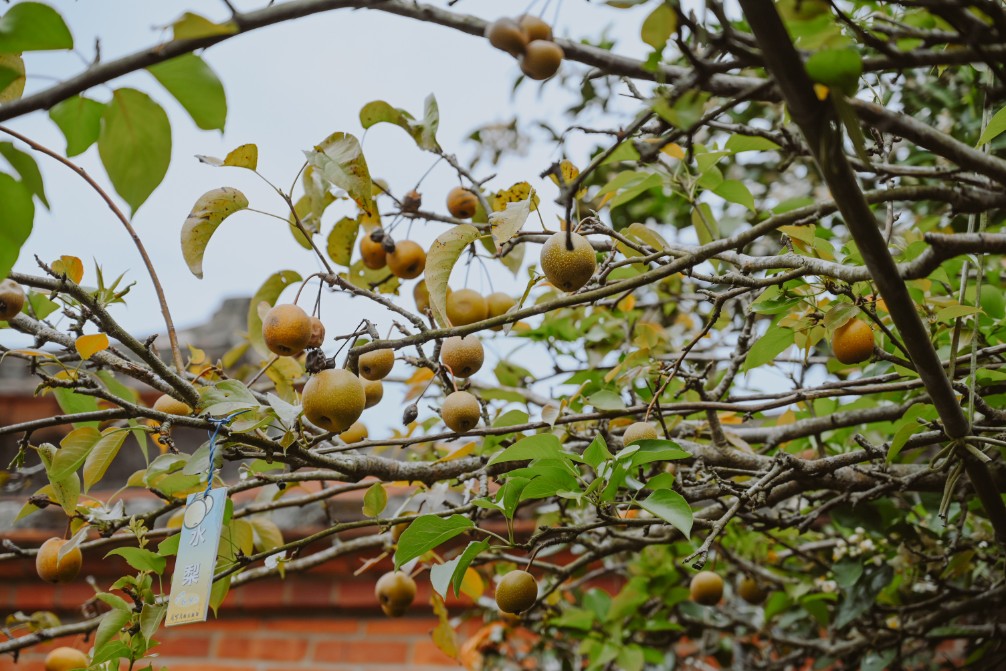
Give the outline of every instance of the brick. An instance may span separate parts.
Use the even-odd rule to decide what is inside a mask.
[[[354,664],[402,664],[408,657],[408,648],[407,644],[384,641],[380,642],[375,642],[364,640],[352,641],[326,641],[317,643],[314,655],[315,661],[327,661]]]
[[[436,626],[438,621],[432,618],[378,618],[365,620],[366,636],[411,635],[427,636]]]
[[[444,653],[430,640],[419,640],[414,643],[411,660],[412,665],[429,665],[451,667],[458,667],[462,665],[456,660],[451,658]]]
[[[56,603],[57,607],[70,610],[79,608],[83,604],[96,595],[94,589],[84,582],[76,582],[74,583],[60,585],[57,592]]]
[[[206,658],[210,656],[211,636],[207,635],[188,635],[177,633],[168,629],[162,629],[155,637],[161,643],[152,651],[161,656],[184,657],[199,657]]]
[[[263,620],[256,618],[233,618],[223,617],[219,619],[210,619],[204,622],[185,626],[189,631],[210,632],[218,631],[221,632],[244,632],[253,631],[266,628]]]
[[[52,610],[56,608],[56,586],[43,583],[39,582],[18,587],[15,591],[13,603],[18,609],[28,612],[39,610]]]
[[[343,608],[368,608],[379,609],[379,604],[375,595],[375,583],[367,579],[357,579],[349,581],[337,583],[333,604]]]
[[[315,607],[329,608],[335,604],[333,596],[333,581],[325,580],[313,580],[309,581],[297,580],[290,583],[286,596],[286,605],[302,608]]]
[[[172,671],[251,671],[247,663],[238,663],[230,664],[218,662],[212,663],[174,663],[168,659],[158,659],[155,663],[155,668],[159,668],[164,665]]]
[[[268,622],[269,631],[287,631],[294,632],[317,633],[355,634],[361,629],[359,620],[351,618],[284,618]]]
[[[308,644],[306,638],[287,636],[282,637],[266,636],[227,636],[218,641],[216,652],[216,656],[221,658],[244,659],[250,659],[266,661],[294,661],[304,659]]]
[[[255,582],[234,591],[235,603],[243,608],[278,608],[284,606],[284,595],[286,588],[286,582],[273,579]]]

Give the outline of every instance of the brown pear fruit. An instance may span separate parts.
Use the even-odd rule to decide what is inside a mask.
[[[268,311],[263,319],[262,326],[262,335],[268,349],[274,353],[283,356],[295,356],[305,349],[311,339],[312,331],[310,318],[299,306],[292,304],[281,304],[275,306]]]
[[[441,362],[448,367],[454,376],[464,378],[470,377],[480,370],[484,362],[484,348],[479,338],[474,333],[463,337],[459,336],[453,336],[445,340],[441,348]]]
[[[395,243],[394,251],[387,254],[387,266],[395,276],[401,279],[414,279],[424,272],[426,260],[426,253],[420,245],[410,240],[406,240]]]

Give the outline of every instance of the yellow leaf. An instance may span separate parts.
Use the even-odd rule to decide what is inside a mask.
[[[461,458],[469,455],[473,453],[476,443],[472,442],[465,445],[453,451],[437,460],[435,463],[441,463]]]
[[[675,143],[669,143],[661,148],[662,153],[682,161],[686,155],[681,146]]]
[[[562,160],[559,165],[560,173],[562,176],[562,183],[567,185],[572,183],[580,174],[579,170],[573,163],[568,160]],[[576,198],[582,198],[586,192],[586,188],[582,188],[576,193]],[[555,174],[549,174],[550,179],[557,185],[561,185]]]
[[[823,84],[815,83],[814,86],[814,90],[817,97],[821,102],[827,99],[829,95],[829,88]]]
[[[257,145],[253,144],[245,144],[240,146],[228,153],[224,160],[224,165],[229,166],[246,168],[252,170],[257,170],[258,150]]]
[[[444,602],[439,595],[433,593],[431,597],[431,602],[434,612],[437,616],[439,621],[432,634],[433,641],[442,652],[455,660],[458,655],[458,647],[456,635],[448,620],[448,612]]]
[[[634,295],[630,294],[618,302],[617,305],[618,310],[623,311],[628,311],[633,309],[636,303]]]
[[[52,270],[58,274],[64,274],[74,283],[79,284],[84,275],[84,268],[81,260],[74,256],[63,255],[51,264]]]
[[[425,388],[434,375],[433,371],[427,368],[420,368],[406,381],[407,389],[405,397],[406,401],[412,400],[417,397]]]
[[[189,364],[196,366],[200,365],[206,362],[206,355],[204,351],[191,345],[188,345],[190,359]]]
[[[109,341],[107,335],[101,333],[81,336],[75,342],[75,346],[77,351],[83,359],[87,360],[96,353],[103,351],[109,347]]]
[[[461,585],[461,592],[471,598],[474,602],[483,595],[485,589],[485,585],[481,576],[475,569],[468,567],[463,578]]]
[[[508,203],[514,203],[526,200],[531,197],[530,211],[536,210],[539,203],[539,198],[528,182],[523,181],[515,184],[509,188],[504,190],[500,190],[490,197],[492,207],[494,212],[501,212],[505,210]]]

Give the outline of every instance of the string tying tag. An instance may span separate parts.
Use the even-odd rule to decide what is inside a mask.
[[[210,436],[209,447],[209,455],[206,482],[206,488],[203,495],[204,497],[208,496],[212,487],[215,471],[215,458],[216,442],[221,429],[232,420],[238,416],[249,411],[251,409],[244,409],[231,414],[222,418],[209,418],[208,421],[214,425],[212,432],[208,432]]]

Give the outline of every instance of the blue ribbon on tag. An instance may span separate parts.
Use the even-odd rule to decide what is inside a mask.
[[[221,428],[238,416],[242,414],[250,411],[250,409],[244,409],[222,418],[209,418],[208,421],[214,425],[212,432],[208,432],[210,436],[209,447],[209,460],[207,474],[207,482],[204,497],[208,496],[212,487],[215,470],[215,456],[216,442]]]

